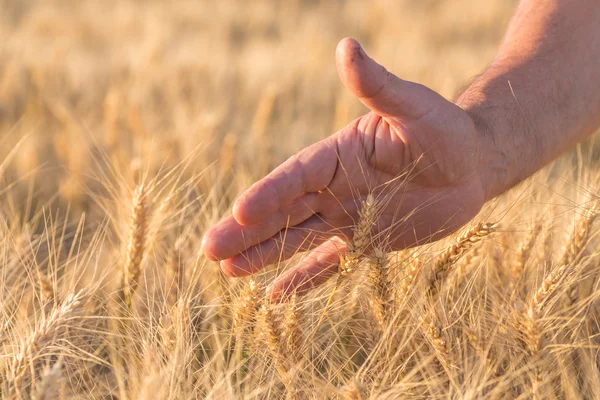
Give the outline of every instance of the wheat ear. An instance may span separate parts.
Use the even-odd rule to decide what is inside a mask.
[[[393,312],[393,291],[390,274],[390,267],[387,255],[382,249],[376,247],[369,261],[369,278],[371,293],[369,300],[373,312],[381,330],[384,330],[389,317]]]
[[[356,270],[362,256],[364,255],[370,240],[371,230],[375,222],[377,216],[375,200],[372,194],[369,194],[364,202],[362,202],[358,221],[354,227],[352,239],[348,242],[346,251],[344,258],[340,264],[340,274],[347,275]]]
[[[346,276],[352,274],[358,267],[367,249],[369,243],[371,230],[375,222],[377,215],[375,200],[373,195],[369,194],[364,202],[363,200],[359,212],[359,219],[353,230],[353,237],[348,243],[345,255],[340,256],[339,273],[334,287],[331,294],[328,299],[320,318],[317,323],[313,332],[312,338],[314,339],[321,325],[324,320],[331,305],[334,297]]]
[[[64,327],[82,308],[88,298],[88,292],[82,289],[80,292],[68,295],[63,301],[61,306],[54,308],[48,316],[44,316],[39,324],[29,337],[25,339],[19,347],[16,355],[13,360],[8,374],[9,382],[18,392],[22,381],[29,368],[31,362],[35,360],[40,350],[44,348],[52,339],[56,337],[60,329]]]
[[[282,332],[280,326],[280,319],[274,314],[271,304],[263,304],[256,314],[256,319],[254,329],[254,334],[258,342],[266,348],[272,359],[276,369],[280,376],[287,390],[288,397],[294,397],[296,390],[294,386],[294,378],[290,373],[292,364],[287,356],[284,356],[283,348],[281,344]]]
[[[530,309],[534,310],[537,314],[556,289],[562,280],[570,271],[567,265],[563,265],[551,272],[545,277],[540,286],[534,293],[530,301]]]
[[[566,275],[568,271],[568,265],[563,265],[551,272],[545,277],[541,285],[532,295],[522,319],[523,332],[525,337],[525,342],[530,353],[533,356],[539,357],[542,347],[543,333],[539,324],[539,317],[543,307]],[[535,374],[533,381],[534,393],[537,392],[540,380],[541,371],[536,366]]]
[[[239,333],[243,333],[246,328],[254,323],[256,316],[256,311],[260,304],[261,299],[260,294],[260,289],[255,280],[251,278],[248,283],[244,288],[239,299],[237,301],[234,307],[233,314],[234,327]]]
[[[597,213],[595,209],[587,211],[580,219],[579,223],[575,224],[573,231],[567,240],[563,252],[559,265],[574,263],[577,259],[584,248],[588,238],[590,229],[592,224],[597,217]]]
[[[568,241],[563,254],[562,259],[565,263],[575,264],[577,260],[581,257],[582,253],[585,248],[589,238],[592,225],[597,216],[597,208],[596,204],[593,209],[586,212],[575,227],[571,237]],[[575,304],[580,294],[580,285],[576,282],[569,290],[566,299],[569,305]]]
[[[567,270],[567,265],[562,266],[548,274],[544,279],[540,287],[534,293],[529,302],[526,310],[522,318],[522,325],[524,337],[524,341],[531,356],[534,357],[534,362],[543,356],[543,332],[540,325],[539,316],[544,305],[551,296],[564,277]],[[542,371],[539,366],[535,366],[531,380],[533,397],[537,398],[539,394],[542,377]]]
[[[486,237],[497,230],[499,224],[493,223],[479,223],[474,227],[462,234],[453,245],[448,248],[439,256],[434,265],[432,273],[429,281],[431,290],[435,292],[435,283],[443,279],[448,274],[450,267],[458,261],[464,253]]]
[[[448,347],[448,343],[438,323],[431,318],[425,318],[422,323],[423,329],[434,351],[436,358],[442,367],[447,370],[452,365],[450,361],[450,353]]]
[[[254,334],[258,342],[262,344],[268,351],[275,363],[278,365],[280,361],[279,359],[280,355],[280,347],[279,342],[280,334],[273,311],[267,304],[263,304],[257,312],[254,327]]]
[[[301,352],[303,348],[303,335],[301,325],[301,314],[298,308],[296,295],[294,294],[288,303],[284,313],[283,325],[281,330],[282,346],[283,353],[291,356],[294,360],[298,361],[301,357]]]
[[[145,185],[141,184],[136,190],[133,197],[133,204],[130,225],[130,231],[125,264],[123,270],[122,292],[124,301],[127,307],[131,308],[132,297],[138,285],[138,281],[145,250],[147,231],[147,226],[149,215],[149,205],[147,197],[147,191]]]
[[[518,249],[515,262],[511,271],[512,279],[511,285],[514,286],[519,279],[520,279],[526,264],[531,254],[535,244],[538,235],[541,229],[541,225],[539,222],[534,225],[533,229],[521,243]]]
[[[422,265],[421,261],[416,253],[411,256],[410,261],[404,268],[404,274],[403,278],[400,283],[399,292],[401,298],[406,298],[413,289]]]

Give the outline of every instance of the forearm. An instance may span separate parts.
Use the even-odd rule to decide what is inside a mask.
[[[600,125],[600,23],[600,11],[595,0],[524,0],[519,7],[496,57],[488,69],[480,76],[459,96],[456,103],[471,115],[481,135],[481,165],[487,200],[493,198],[527,177],[592,132]]]

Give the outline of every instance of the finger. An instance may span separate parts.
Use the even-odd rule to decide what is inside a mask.
[[[289,228],[281,232],[267,240],[239,254],[225,260],[221,261],[221,268],[226,275],[238,277],[253,274],[266,266],[276,262],[285,260],[300,252],[309,250],[316,247],[328,239],[329,235],[323,232],[330,230],[330,225],[318,216],[314,216],[295,227]]]
[[[276,280],[268,291],[268,296],[274,301],[282,301],[294,294],[302,295],[325,282],[338,271],[339,257],[346,249],[346,245],[343,240],[337,237],[333,237],[315,249],[297,265],[280,276]]]
[[[439,105],[439,101],[447,103],[448,101],[435,92],[422,85],[400,79],[391,73],[384,67],[368,56],[358,41],[351,38],[346,38],[339,42],[336,51],[336,61],[338,72],[342,81],[352,94],[358,98],[370,109],[383,116],[394,117],[402,116],[408,118],[417,119]]]
[[[253,246],[270,238],[286,227],[292,227],[308,219],[317,212],[318,194],[311,193],[303,196],[256,224],[247,226],[241,225],[231,216],[226,218],[208,230],[202,240],[202,249],[209,259],[216,260],[223,260],[234,256]]]
[[[304,193],[317,192],[326,188],[332,180],[337,167],[336,139],[331,137],[312,145],[289,159],[261,180],[252,185],[235,203],[233,209],[233,216],[240,225],[250,225],[255,224],[290,203]]]

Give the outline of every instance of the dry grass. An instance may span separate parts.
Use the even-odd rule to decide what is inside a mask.
[[[252,278],[231,279],[198,252],[204,231],[228,213],[235,196],[293,152],[339,128],[365,111],[338,83],[332,55],[338,39],[350,35],[359,38],[373,55],[402,77],[429,85],[449,97],[491,59],[515,4],[503,1],[272,1],[173,2],[0,0],[0,349],[0,398],[98,398],[139,399],[169,398],[254,399],[541,398],[600,399],[600,372],[598,365],[600,322],[597,204],[599,176],[596,145],[591,140],[502,197],[491,202],[465,231],[441,242],[393,253],[373,230],[383,198],[367,197],[354,228],[357,234],[341,267],[342,274],[305,296],[294,296],[285,304],[272,304],[264,293],[276,274],[294,265],[302,255],[270,267]]]

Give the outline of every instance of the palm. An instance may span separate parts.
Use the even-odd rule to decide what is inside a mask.
[[[474,135],[474,131],[463,130],[466,126],[442,124],[437,128],[427,119],[400,124],[392,118],[383,118],[374,113],[368,113],[335,135],[337,154],[332,152],[330,162],[338,164],[334,175],[326,190],[322,192],[317,211],[322,221],[348,239],[352,237],[352,227],[356,221],[361,203],[370,194],[374,194],[380,207],[375,233],[385,232],[386,244],[394,249],[401,249],[418,243],[447,235],[473,217],[483,203],[483,191],[475,169],[477,162],[477,152],[468,135]],[[435,140],[426,138],[429,132],[434,137],[453,138],[453,143],[446,143],[442,140],[435,146],[423,150],[417,137],[431,145]],[[456,140],[459,135],[467,136],[462,140]]]
[[[356,120],[334,135],[309,147],[291,158],[245,192],[235,204],[233,214],[209,230],[203,242],[203,249],[210,258],[220,261],[225,272],[234,276],[246,275],[257,271],[264,266],[290,257],[298,252],[316,248],[303,262],[279,278],[274,287],[284,291],[295,289],[302,291],[325,280],[336,271],[339,252],[344,250],[344,240],[351,239],[362,201],[371,193],[377,200],[378,219],[372,231],[374,242],[381,241],[393,249],[400,249],[447,235],[473,217],[484,203],[484,191],[476,169],[479,162],[476,130],[469,116],[462,110],[425,87],[398,79],[366,56],[355,42],[347,39],[338,46],[338,69],[345,84],[372,112]]]

